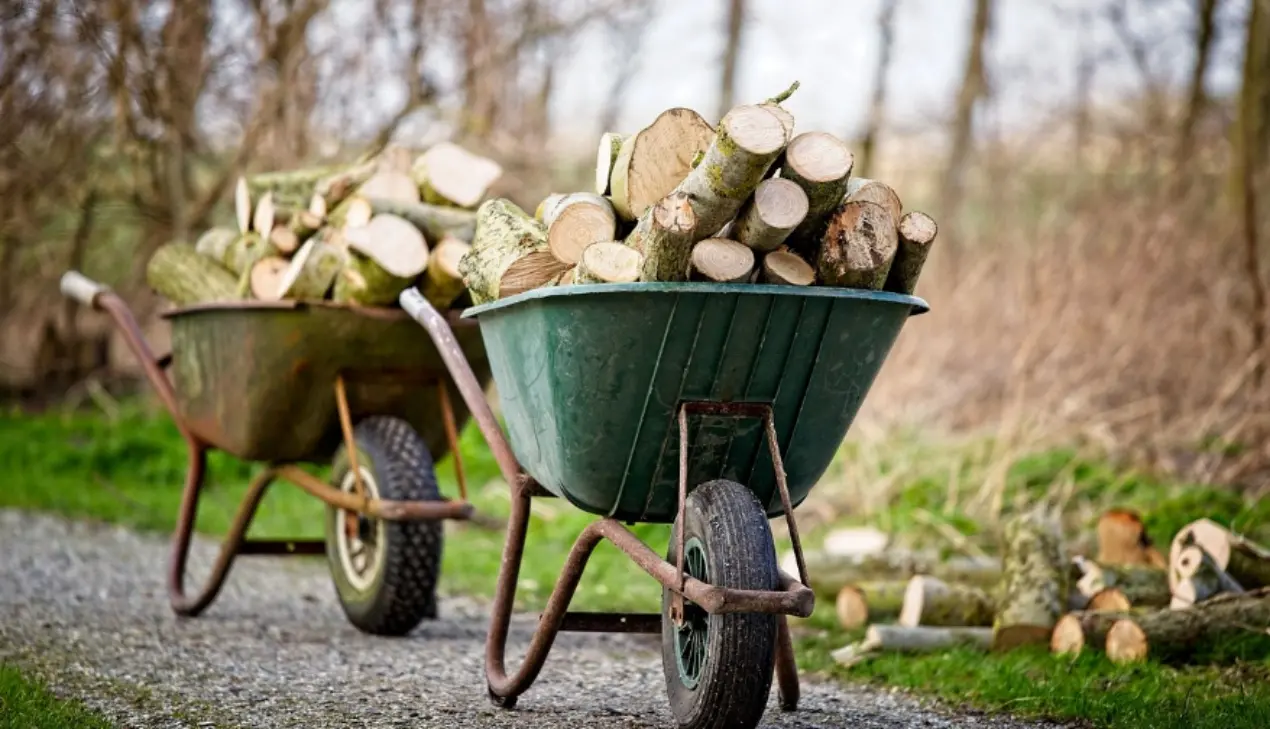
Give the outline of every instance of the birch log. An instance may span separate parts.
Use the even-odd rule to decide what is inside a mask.
[[[1066,614],[1058,620],[1051,635],[1050,644],[1051,651],[1057,654],[1078,655],[1087,649],[1098,652],[1104,651],[1107,634],[1116,621],[1126,618],[1128,613],[1115,611],[1081,611]]]
[[[840,626],[846,629],[855,629],[872,622],[891,619],[900,613],[906,586],[905,581],[889,580],[881,580],[842,586],[834,603]]]
[[[504,295],[503,280],[513,265],[523,258],[535,256],[528,265],[529,272],[549,268],[548,262],[541,260],[543,254],[554,261],[548,247],[545,227],[507,199],[498,198],[483,202],[477,209],[472,249],[460,260],[460,271],[472,297],[473,304],[478,305],[494,301]],[[557,279],[568,267],[560,263],[562,267],[544,279],[542,284]],[[517,280],[522,286],[526,278],[523,273]]]
[[[820,244],[831,215],[845,198],[849,176],[854,164],[854,157],[845,144],[833,135],[822,132],[807,132],[794,137],[785,151],[780,176],[797,184],[804,192],[808,200],[808,213],[789,238],[791,249],[811,262],[817,259]]]
[[[975,586],[952,584],[928,575],[913,576],[906,585],[898,620],[899,624],[912,627],[920,625],[937,626],[989,626],[993,625],[994,607],[993,600],[987,592]]]
[[[996,595],[997,609],[993,627],[993,650],[1008,650],[1023,645],[1047,641],[1067,602],[1069,570],[1064,555],[1059,527],[1054,521],[1034,512],[1014,517],[1003,528],[1003,571]]]
[[[470,242],[473,238],[476,216],[472,211],[423,203],[407,203],[379,198],[369,198],[370,209],[376,214],[391,214],[408,220],[424,233],[428,240],[438,241],[449,235]]]
[[[659,115],[648,127],[625,139],[614,162],[610,182],[612,203],[619,216],[626,220],[638,220],[647,209],[672,192],[690,173],[694,157],[712,145],[716,133],[699,114],[687,108],[672,108]]]
[[[887,291],[905,294],[912,294],[937,233],[937,226],[934,220],[924,213],[914,211],[906,214],[900,219],[897,229],[897,251],[883,288]]]
[[[337,274],[344,264],[344,254],[338,249],[316,237],[306,242],[297,252],[282,275],[275,296],[280,299],[309,300],[323,300],[331,288]]]
[[[334,208],[374,175],[378,169],[378,163],[374,160],[369,160],[345,168],[335,172],[315,182],[314,193],[322,202],[324,214]]]
[[[808,199],[801,187],[787,179],[771,178],[760,183],[751,198],[743,204],[731,229],[731,237],[759,253],[774,251],[781,246],[800,222],[806,217],[808,210]]]
[[[1250,589],[1270,585],[1270,550],[1230,531],[1210,519],[1200,519],[1182,528],[1174,538],[1170,552],[1170,563],[1176,563],[1176,554],[1190,539],[1210,555],[1218,569],[1223,571],[1246,589]]]
[[[817,278],[824,286],[880,290],[886,282],[897,248],[897,234],[895,221],[884,207],[869,202],[854,201],[842,203],[833,214],[823,238],[816,263]]]
[[[644,261],[641,276],[644,281],[686,281],[688,277],[697,218],[690,198],[686,193],[674,192],[659,201],[646,211],[625,241],[627,245],[641,254]]]

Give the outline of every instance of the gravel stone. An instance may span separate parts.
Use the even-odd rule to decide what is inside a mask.
[[[672,727],[655,637],[561,634],[538,680],[511,712],[493,707],[486,698],[482,666],[488,612],[480,601],[449,597],[440,604],[440,620],[426,621],[405,638],[380,638],[359,633],[342,615],[324,562],[313,559],[241,558],[216,602],[198,619],[177,618],[168,607],[164,583],[168,540],[119,528],[0,509],[0,661],[13,662],[45,678],[60,695],[76,697],[121,727],[361,727],[658,728]],[[779,710],[774,686],[762,728],[813,729],[832,727],[952,727],[1037,728],[1057,725],[978,714],[955,713],[892,690],[816,682],[804,677],[800,711],[788,715]],[[509,665],[518,666],[536,620],[522,614],[513,623]],[[216,553],[216,544],[197,538],[191,559],[193,582],[206,573]]]

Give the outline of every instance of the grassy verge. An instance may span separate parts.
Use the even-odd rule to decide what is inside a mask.
[[[110,724],[78,702],[62,700],[53,694],[44,683],[26,675],[14,666],[0,665],[0,729],[109,729]]]
[[[1154,663],[1120,668],[1095,655],[1069,661],[1037,650],[992,656],[953,651],[918,658],[881,657],[845,671],[833,665],[828,652],[858,637],[835,627],[832,603],[821,599],[816,615],[797,627],[800,666],[849,680],[891,685],[942,698],[954,705],[1065,719],[1081,719],[1106,728],[1173,727],[1233,729],[1270,726],[1270,659],[1229,661],[1212,667],[1172,667]],[[127,407],[113,423],[95,415],[0,416],[0,469],[11,476],[10,487],[0,491],[0,504],[128,524],[141,529],[170,529],[186,464],[181,442],[170,422],[138,407]],[[1164,545],[1178,526],[1205,515],[1270,542],[1270,503],[1249,503],[1225,491],[1163,483],[1066,451],[1047,451],[1016,458],[999,475],[999,503],[1009,505],[1044,498],[1063,506],[1077,529],[1111,503],[1139,508],[1146,515],[1152,536]],[[971,498],[978,486],[952,491],[950,481],[973,484],[982,479],[985,457],[972,449],[939,450],[903,439],[876,449],[873,477],[887,479],[891,486],[879,500],[874,485],[855,471],[862,455],[849,445],[823,486],[843,510],[856,508],[857,517],[918,538],[943,539],[950,530],[986,544],[990,541],[981,531],[983,503]],[[536,502],[518,595],[521,609],[540,607],[548,595],[575,536],[593,518],[553,499]],[[613,548],[602,543],[589,564],[575,603],[579,609],[657,610],[660,590]],[[502,534],[466,525],[451,525],[445,546],[443,589],[451,593],[489,595],[500,561]],[[322,506],[286,484],[268,494],[252,533],[276,537],[321,536]],[[218,454],[211,461],[213,481],[199,519],[199,530],[214,535],[226,528],[253,468]],[[463,433],[463,450],[475,504],[498,518],[507,514],[507,491],[475,430]],[[636,530],[656,551],[664,551],[669,534],[665,526],[639,525]],[[848,481],[872,493],[873,503],[861,508],[859,495],[835,487]],[[825,520],[809,529],[808,543],[815,543],[836,521]],[[450,463],[437,467],[445,491],[453,493]]]

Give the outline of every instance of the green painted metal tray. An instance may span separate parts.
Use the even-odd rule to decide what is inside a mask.
[[[418,325],[401,310],[341,306],[327,303],[249,301],[184,307],[164,314],[171,326],[172,363],[170,371],[181,415],[196,436],[210,445],[243,459],[273,462],[314,462],[329,458],[341,441],[334,386],[337,376],[343,376],[353,422],[374,414],[405,418],[425,440],[434,459],[438,460],[448,451],[437,383],[445,381],[459,429],[470,416],[430,338],[419,336]],[[479,380],[488,384],[490,372],[478,327],[454,317],[454,333]]]
[[[641,283],[564,286],[538,289],[467,310],[462,316],[479,320],[512,449],[523,468],[546,489],[587,511],[633,522],[671,522],[676,515],[678,477],[678,404],[687,401],[770,403],[794,506],[802,501],[827,468],[908,316],[929,309],[919,297],[862,290],[743,284]],[[724,477],[750,486],[772,517],[783,513],[761,420],[695,415],[690,418],[689,486]]]

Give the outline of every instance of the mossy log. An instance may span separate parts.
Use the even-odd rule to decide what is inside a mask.
[[[1161,611],[1122,619],[1116,622],[1107,633],[1106,650],[1108,657],[1116,663],[1133,663],[1150,659],[1164,661],[1184,660],[1214,645],[1251,638],[1270,641],[1270,591],[1264,588],[1253,592],[1225,594],[1187,608]]]
[[[375,174],[379,167],[377,160],[368,160],[338,170],[316,181],[313,188],[313,193],[322,199],[327,211],[332,210]]]
[[[1107,634],[1111,628],[1117,621],[1128,617],[1128,613],[1117,611],[1080,611],[1066,614],[1057,621],[1051,635],[1050,644],[1051,651],[1056,654],[1077,655],[1087,649],[1097,652],[1104,651]]]
[[[751,198],[744,203],[738,212],[730,233],[732,238],[759,253],[767,253],[775,250],[783,244],[798,224],[802,222],[808,213],[808,199],[802,188],[788,179],[770,178],[760,183]]]
[[[892,619],[900,613],[907,582],[900,580],[881,580],[842,586],[835,601],[836,614],[840,625],[846,629],[855,629],[874,622]]]
[[[547,228],[548,246],[556,258],[570,265],[576,264],[587,247],[594,243],[611,242],[615,239],[617,228],[617,218],[612,206],[606,198],[592,193],[573,193],[557,198],[544,208],[542,219]]]
[[[327,224],[339,231],[366,226],[375,213],[375,209],[370,201],[354,193],[332,209],[327,219]]]
[[[832,555],[820,550],[808,550],[804,552],[811,587],[820,595],[833,599],[844,585],[888,579],[907,580],[916,575],[932,575],[951,583],[965,584],[988,588],[994,587],[1001,578],[1001,562],[995,558],[967,556],[942,557],[936,552],[913,552],[893,547],[880,554]]]
[[[537,272],[549,273],[550,261],[541,260],[544,254],[549,259],[555,260],[548,249],[546,227],[507,199],[498,198],[483,202],[477,209],[472,249],[460,261],[460,271],[475,305],[487,303],[509,294],[504,290],[503,281],[515,264],[521,259],[538,254],[524,267],[531,276]],[[569,267],[560,262],[556,271],[543,279],[540,285],[554,280]],[[517,277],[517,288],[526,283],[525,277]]]
[[[643,256],[637,251],[619,242],[610,241],[593,243],[582,252],[573,271],[572,282],[577,284],[598,283],[629,283],[638,281],[643,264]]]
[[[229,235],[227,229],[213,229],[201,236],[195,244],[195,250],[200,254],[219,264],[233,274],[243,275],[258,261],[266,257],[278,255],[278,251],[272,243],[253,232],[242,234]]]
[[[792,250],[811,262],[817,259],[821,242],[830,217],[844,199],[850,174],[854,164],[854,158],[844,142],[832,135],[824,132],[807,132],[794,137],[785,151],[780,176],[797,184],[804,192],[808,200],[808,213],[787,239]]]
[[[691,174],[693,158],[711,146],[716,132],[695,110],[677,107],[664,111],[647,127],[624,139],[613,165],[610,181],[611,200],[616,213],[625,220],[638,220],[648,209],[673,191]]]
[[[147,264],[146,279],[151,289],[174,304],[183,305],[219,301],[230,301],[242,298],[238,292],[238,283],[235,276],[206,256],[200,254],[195,247],[185,243],[171,243],[159,247],[152,255]]]
[[[690,259],[690,280],[724,283],[748,282],[755,267],[754,252],[749,248],[733,240],[722,238],[710,238],[697,242],[693,247]]]
[[[449,235],[468,242],[472,241],[475,229],[476,214],[472,211],[423,203],[410,204],[381,198],[369,198],[368,202],[373,213],[378,214],[391,214],[408,220],[424,233],[426,238],[431,241],[438,241]]]
[[[322,180],[340,171],[340,166],[322,166],[257,174],[246,177],[247,190],[252,199],[258,200],[267,194],[277,206],[289,208],[303,208],[307,206],[317,184]]]
[[[595,180],[595,193],[602,196],[610,194],[612,171],[627,135],[607,132],[602,134],[598,145]]]
[[[475,208],[484,198],[488,190],[503,174],[502,167],[492,160],[473,153],[457,145],[447,142],[432,146],[414,161],[410,174],[424,202],[437,205],[448,205],[468,209]]]
[[[429,250],[423,234],[407,220],[390,214],[377,214],[366,226],[344,232],[348,246],[347,261],[334,282],[333,299],[338,302],[374,306],[389,305],[426,270],[429,254]]]
[[[995,596],[997,610],[993,626],[993,650],[1008,650],[1023,645],[1048,641],[1055,623],[1063,613],[1068,600],[1069,565],[1064,556],[1061,533],[1056,522],[1033,512],[1014,517],[1005,524],[1002,534],[1002,577]]]
[[[1169,604],[1171,596],[1166,570],[1140,564],[1104,564],[1083,558],[1073,560],[1078,577],[1074,585],[1075,590],[1086,598],[1092,598],[1095,594],[1110,588],[1117,588],[1133,606],[1165,607]]]
[[[895,221],[885,208],[870,202],[855,201],[842,203],[832,215],[822,240],[816,264],[817,277],[822,285],[849,288],[880,290],[885,284],[897,250],[897,231]]]
[[[228,247],[244,234],[236,230],[224,227],[214,227],[207,230],[196,240],[195,249],[198,253],[214,261],[224,267],[225,254]]]
[[[643,256],[644,263],[641,278],[645,281],[687,281],[697,219],[690,196],[681,192],[673,192],[645,211],[624,242]]]
[[[924,625],[933,626],[963,626],[980,627],[992,625],[995,611],[994,601],[988,592],[975,586],[950,583],[928,575],[919,575],[910,579],[906,586],[898,619],[899,625],[912,626]]]
[[[764,255],[760,276],[762,283],[802,286],[811,286],[815,281],[815,271],[807,262],[797,255],[786,250],[775,250]]]
[[[331,289],[337,274],[343,267],[346,259],[346,252],[315,237],[306,242],[292,258],[280,279],[275,294],[276,298],[308,301],[325,299],[327,294]]]
[[[934,220],[924,213],[917,211],[906,213],[900,220],[897,229],[897,249],[883,289],[892,292],[906,294],[913,294],[920,274],[937,234],[938,229]]]
[[[1194,543],[1210,555],[1218,569],[1226,573],[1246,590],[1270,585],[1270,550],[1243,537],[1208,519],[1200,519],[1182,528],[1175,537],[1171,546],[1169,562],[1175,565],[1177,554],[1184,546]]]
[[[900,198],[893,188],[881,182],[865,178],[849,178],[846,193],[846,201],[855,202],[870,202],[883,206],[897,224],[903,214],[903,208]]]
[[[438,311],[445,311],[461,295],[465,287],[459,269],[460,260],[471,250],[469,244],[455,237],[446,237],[431,249],[421,289],[424,296]]]
[[[1171,593],[1170,607],[1175,609],[1184,608],[1210,599],[1221,593],[1238,593],[1245,592],[1243,586],[1218,567],[1213,559],[1202,547],[1192,544],[1182,548],[1177,554],[1175,562],[1170,568],[1175,578]]]

